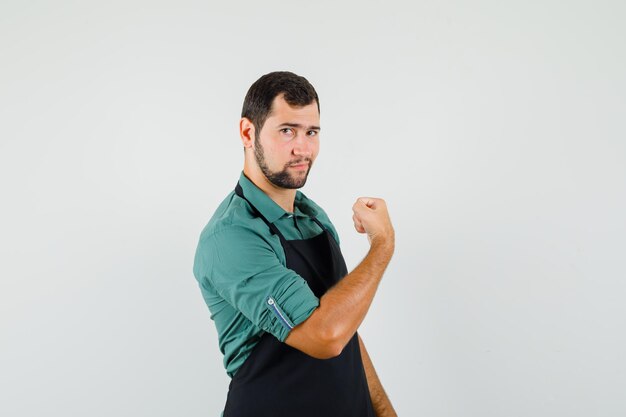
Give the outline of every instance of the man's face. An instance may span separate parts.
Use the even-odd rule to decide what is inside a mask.
[[[255,158],[259,167],[268,180],[276,186],[282,188],[295,189],[303,187],[306,182],[308,174],[319,151],[319,113],[315,102],[303,107],[291,107],[280,94],[274,99],[271,112],[260,132],[256,132],[254,151]]]

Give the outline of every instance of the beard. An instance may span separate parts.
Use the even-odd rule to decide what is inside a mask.
[[[308,158],[301,160],[293,161],[285,165],[285,167],[280,171],[271,171],[268,166],[264,154],[264,149],[261,144],[259,138],[257,137],[255,142],[254,153],[256,161],[262,172],[271,183],[277,187],[289,189],[297,189],[303,187],[305,184],[313,162]],[[307,162],[309,166],[303,176],[299,174],[296,178],[289,172],[288,167],[291,165],[297,165],[305,162]]]

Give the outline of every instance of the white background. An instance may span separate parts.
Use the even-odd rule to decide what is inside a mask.
[[[426,1],[407,2],[267,1],[259,2],[143,1],[0,1],[0,416],[219,416],[228,386],[213,324],[191,271],[198,235],[219,203],[235,184],[244,163],[237,128],[244,93],[261,74],[288,69],[308,78],[320,93],[322,113],[321,153],[303,192],[324,207],[337,227],[350,270],[367,252],[367,240],[352,229],[351,205],[359,195],[379,196],[387,199],[397,235],[397,250],[361,331],[386,389],[400,416],[472,417],[559,416],[626,416],[625,384],[626,208],[626,7],[622,1]]]

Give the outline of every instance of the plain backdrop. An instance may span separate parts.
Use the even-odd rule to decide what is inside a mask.
[[[321,97],[321,152],[303,192],[325,208],[339,231],[349,270],[358,264],[368,249],[367,239],[353,230],[350,207],[359,195],[385,197],[397,232],[397,250],[360,332],[391,400],[401,416],[466,417],[625,416],[626,279],[626,7],[623,1],[266,1],[262,2],[160,1],[0,1],[0,416],[219,416],[230,381],[224,371],[213,324],[191,271],[198,235],[222,199],[233,189],[244,162],[237,127],[245,92],[258,77],[273,70],[291,70],[310,79]]]

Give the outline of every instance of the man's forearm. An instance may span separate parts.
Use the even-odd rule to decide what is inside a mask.
[[[382,240],[373,242],[367,255],[357,267],[323,295],[320,300],[320,305],[306,321],[295,327],[284,342],[314,357],[325,358],[338,356],[357,330],[364,318],[371,304],[381,279],[394,251],[394,245],[393,240]]]
[[[387,395],[384,390],[376,372],[370,357],[361,338],[359,337],[360,351],[366,376],[372,403],[377,417],[398,417]]]
[[[338,342],[342,349],[350,340],[366,316],[380,282],[393,253],[393,244],[385,243],[373,245],[365,258],[355,269],[332,288],[320,299],[320,318],[323,331],[330,339]]]

